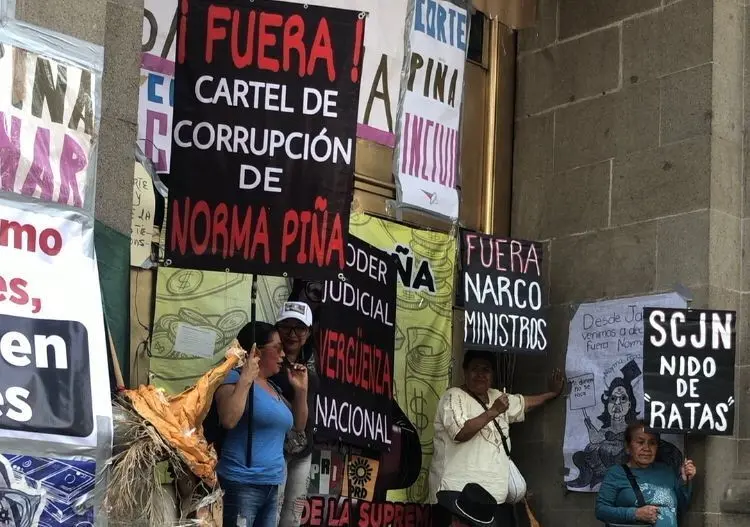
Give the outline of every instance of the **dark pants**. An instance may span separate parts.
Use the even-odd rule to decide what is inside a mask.
[[[497,506],[496,516],[495,527],[528,527],[528,521],[524,505],[520,504],[515,506],[508,504],[502,504]],[[452,513],[447,509],[439,505],[434,505],[432,512],[432,527],[450,527],[452,523],[453,517]]]

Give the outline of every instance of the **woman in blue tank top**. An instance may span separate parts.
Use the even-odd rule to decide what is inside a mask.
[[[289,370],[289,382],[294,386],[295,396],[294,401],[286,401],[274,385],[268,379],[281,370],[284,353],[281,341],[275,328],[268,323],[256,322],[255,334],[256,352],[250,355],[240,371],[232,370],[215,394],[220,422],[227,431],[219,457],[217,472],[224,492],[224,527],[275,527],[278,490],[285,477],[284,444],[287,432],[293,428],[300,431],[305,429],[308,411],[307,400],[307,370],[301,365]],[[240,332],[237,338],[241,346],[248,351],[252,349],[252,329],[249,323]],[[252,393],[252,406],[247,404]]]

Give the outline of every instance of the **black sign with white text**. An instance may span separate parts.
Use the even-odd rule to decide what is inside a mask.
[[[461,232],[462,296],[465,310],[464,327],[464,347],[468,349],[487,350],[495,352],[530,353],[546,353],[549,343],[545,289],[542,279],[542,245],[536,242],[499,238],[465,230]]]
[[[708,435],[733,435],[735,404],[734,393],[734,376],[736,341],[736,313],[728,311],[713,311],[682,309],[644,308],[644,394],[646,410],[646,421],[653,430],[660,432],[698,433]]]
[[[93,430],[93,412],[90,391],[90,379],[88,333],[85,327],[78,322],[36,319],[5,315],[0,315],[0,428],[19,431],[81,437],[88,437]]]
[[[167,264],[183,268],[297,276],[313,279],[331,279],[343,271],[353,184],[359,90],[362,61],[365,18],[355,11],[277,1],[187,0],[179,2],[174,94],[173,144],[171,154],[166,253]]]
[[[391,401],[393,397],[393,387],[397,274],[395,263],[390,255],[351,235],[347,246],[345,280],[330,280],[325,283],[319,319],[318,373],[321,383],[315,406],[315,419],[316,435],[322,439],[340,441],[354,445],[382,450],[389,449],[391,442]]]

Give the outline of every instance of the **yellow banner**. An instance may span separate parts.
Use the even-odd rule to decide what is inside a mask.
[[[416,229],[363,214],[353,212],[350,222],[350,232],[365,241],[389,253],[399,255],[399,275],[396,322],[394,397],[419,432],[423,455],[419,479],[411,488],[401,491],[391,491],[387,498],[392,501],[424,502],[428,495],[428,470],[433,451],[433,422],[439,398],[449,386],[452,355],[452,309],[454,298],[454,277],[456,258],[456,239],[451,235]]]
[[[250,321],[250,299],[252,275],[160,267],[157,274],[156,301],[151,342],[150,382],[170,393],[177,393],[192,385],[200,376],[223,360],[223,353],[242,327]],[[260,276],[258,282],[258,292],[256,314],[257,320],[274,323],[281,304],[286,301],[289,293],[288,281],[284,278]]]

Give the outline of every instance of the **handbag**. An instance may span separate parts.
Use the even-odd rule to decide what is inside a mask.
[[[634,493],[636,498],[636,504],[638,508],[645,506],[646,504],[644,496],[636,480],[634,475],[626,463],[621,465]],[[613,523],[606,524],[606,527],[630,527],[634,525],[646,525],[639,522],[634,523],[636,524],[611,524]]]
[[[497,421],[494,418],[492,421],[501,437],[504,450],[509,460],[508,491],[506,499],[506,503],[515,504],[522,502],[525,498],[527,490],[527,485],[525,479],[518,468],[514,461],[512,460],[506,437]],[[480,399],[475,395],[467,391],[484,409],[485,411],[489,410],[488,406]]]

